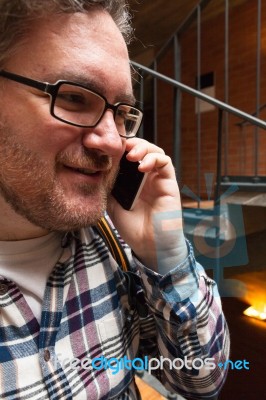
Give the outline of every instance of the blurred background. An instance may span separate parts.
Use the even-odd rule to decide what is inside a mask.
[[[219,399],[224,400],[256,400],[265,398],[264,373],[266,351],[266,122],[266,3],[259,0],[146,0],[142,1],[130,0],[135,37],[129,47],[134,70],[134,85],[138,100],[145,113],[144,123],[140,135],[162,147],[173,159],[181,192],[186,234],[193,244],[197,258],[218,283],[231,334],[232,345],[231,360],[245,360],[249,362],[250,370],[230,370],[227,381]],[[159,399],[161,395],[156,390],[154,399]],[[139,384],[149,389],[142,380]],[[146,398],[153,399],[148,391]]]

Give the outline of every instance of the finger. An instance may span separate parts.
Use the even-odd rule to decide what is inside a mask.
[[[170,157],[164,154],[160,153],[147,153],[141,162],[139,168],[140,171],[145,172],[149,172],[156,171],[162,177],[175,177],[174,168]]]
[[[126,149],[128,152],[127,158],[132,161],[142,161],[146,154],[151,153],[156,153],[165,154],[163,150],[159,147],[151,143],[150,143],[143,139],[135,138],[136,139],[131,141],[131,140],[127,142]]]

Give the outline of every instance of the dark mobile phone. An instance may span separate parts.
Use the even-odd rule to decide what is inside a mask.
[[[122,156],[120,163],[120,169],[114,186],[112,192],[113,197],[117,200],[122,207],[127,210],[132,210],[144,184],[145,180],[146,174],[138,170],[139,162],[132,162],[127,160],[126,156],[127,152]]]

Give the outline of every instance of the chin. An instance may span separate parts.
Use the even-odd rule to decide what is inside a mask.
[[[107,205],[107,197],[106,193],[96,193],[84,196],[66,196],[59,198],[53,198],[49,205],[47,201],[45,208],[39,209],[36,208],[26,215],[25,215],[29,221],[40,227],[49,231],[58,231],[63,232],[74,231],[94,225],[96,225],[98,220],[103,216]]]
[[[83,228],[88,226],[95,225],[99,219],[103,216],[106,210],[107,206],[107,197],[106,193],[103,195],[92,195],[82,201],[78,206],[71,210],[70,211],[71,218],[73,222],[76,221],[76,227]]]

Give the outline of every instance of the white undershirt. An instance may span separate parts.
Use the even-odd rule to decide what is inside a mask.
[[[49,235],[34,239],[18,241],[0,241],[0,275],[16,283],[23,294],[27,302],[36,318],[40,323],[42,303],[47,280],[53,268],[62,254],[62,250],[61,243],[62,235],[57,233],[50,233]]]

